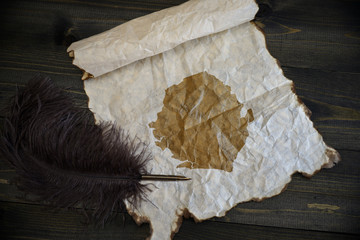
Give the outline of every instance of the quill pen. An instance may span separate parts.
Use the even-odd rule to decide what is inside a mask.
[[[124,131],[109,123],[94,124],[94,118],[84,110],[74,105],[71,99],[47,77],[39,75],[30,80],[23,91],[17,91],[8,110],[1,136],[0,143],[1,151],[10,163],[16,170],[18,177],[14,180],[19,189],[36,195],[39,201],[44,201],[58,207],[73,208],[93,209],[92,220],[97,224],[103,225],[115,212],[123,209],[125,200],[136,207],[141,199],[146,199],[146,193],[149,189],[147,184],[143,184],[143,180],[189,180],[185,177],[169,175],[149,175],[145,167],[150,157],[141,143],[135,143]]]

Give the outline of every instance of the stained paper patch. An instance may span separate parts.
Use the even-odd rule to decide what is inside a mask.
[[[248,123],[254,120],[251,109],[248,110],[246,116],[241,117],[241,111],[243,104],[239,103],[234,94],[231,94],[231,89],[215,77],[206,72],[202,72],[184,79],[180,84],[172,86],[167,89],[162,110],[158,115],[157,121],[149,124],[149,126],[155,129],[153,133],[157,140],[156,144],[164,150],[168,147],[174,155],[172,157],[184,162],[176,167],[199,168],[209,169],[211,168],[223,170],[231,172],[233,168],[232,164],[238,153],[244,145],[248,134],[247,127]]]

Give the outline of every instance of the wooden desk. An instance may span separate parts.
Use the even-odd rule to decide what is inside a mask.
[[[335,168],[323,170],[310,179],[295,173],[286,191],[277,196],[259,203],[251,202],[240,204],[222,218],[216,218],[197,224],[191,219],[184,220],[179,232],[174,239],[358,239],[360,232],[360,175],[360,27],[359,2],[354,0],[338,1],[285,0],[281,1],[264,0],[260,2],[261,9],[255,22],[265,30],[269,52],[280,61],[286,77],[294,81],[297,93],[313,113],[312,120],[315,126],[323,136],[326,143],[338,150],[343,159]],[[30,78],[38,72],[48,75],[60,86],[64,88],[83,106],[87,107],[87,98],[83,90],[80,70],[72,65],[65,46],[56,44],[54,37],[54,23],[62,16],[71,20],[74,24],[74,31],[80,39],[99,33],[137,17],[184,2],[184,0],[138,0],[132,1],[118,0],[96,1],[82,1],[49,0],[45,1],[4,1],[0,10],[1,25],[0,50],[0,107],[5,106],[8,98],[14,94],[17,85],[21,87]],[[15,174],[0,157],[0,239],[143,239],[149,234],[149,226],[145,224],[139,227],[126,214],[124,227],[121,215],[103,229],[95,229],[81,225],[82,217],[72,212],[60,211],[54,213],[47,207],[21,199],[21,193],[7,183]],[[3,121],[3,111],[0,116]]]

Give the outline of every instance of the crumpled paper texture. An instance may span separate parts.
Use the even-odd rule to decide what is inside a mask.
[[[254,16],[257,10],[257,6],[253,0],[212,0],[208,1],[200,0],[191,0],[179,6],[170,8],[142,17],[134,19],[110,30],[83,40],[73,43],[68,49],[68,51],[74,51],[75,57],[73,63],[86,71],[96,77],[119,68],[132,62],[161,53],[174,47],[184,42],[204,36],[222,31],[246,22]]]
[[[238,13],[251,9],[252,14],[244,17],[247,21],[222,31],[193,39],[195,32],[202,31],[202,26],[195,23],[202,14],[194,18],[194,24],[191,28],[179,30],[180,18],[167,28],[183,34],[182,39],[190,39],[160,53],[150,56],[146,54],[139,60],[131,62],[115,70],[112,62],[99,68],[111,70],[95,78],[85,81],[85,90],[89,97],[89,106],[98,121],[114,121],[132,135],[147,144],[153,158],[148,166],[150,173],[185,175],[193,180],[184,182],[153,182],[152,190],[148,195],[148,201],[142,202],[140,208],[134,209],[128,204],[128,211],[138,223],[150,222],[152,230],[151,239],[170,239],[178,229],[183,213],[189,213],[199,221],[216,216],[224,216],[226,212],[239,203],[255,199],[259,200],[279,194],[290,181],[293,173],[300,172],[306,175],[312,175],[324,166],[330,167],[340,159],[336,151],[326,145],[307,115],[308,111],[293,91],[293,82],[286,78],[275,60],[266,49],[264,35],[250,22],[258,8],[253,1],[208,1],[215,12],[219,9],[219,16],[228,16],[223,10],[224,5],[229,6],[229,11],[233,12],[233,4],[237,3]],[[187,150],[178,156],[174,151],[171,141],[160,144],[165,135],[160,129],[162,112],[171,106],[196,109],[191,116],[191,122],[200,121],[206,115],[223,115],[223,111],[213,113],[193,107],[202,104],[199,99],[204,99],[211,91],[203,91],[204,97],[183,97],[180,92],[167,107],[165,103],[168,91],[182,85],[190,77],[206,73],[220,81],[234,99],[228,102],[218,99],[226,110],[229,104],[241,105],[234,124],[241,119],[246,122],[244,143],[231,162],[231,168],[220,168],[210,165],[199,167],[191,167],[183,165]],[[85,40],[83,43],[79,42],[77,48],[83,44],[88,56],[92,55],[98,58],[113,58],[109,51],[121,51],[115,43],[101,53],[97,49],[98,41]],[[219,147],[217,153],[206,152],[215,156],[213,161],[227,149],[226,141],[230,141],[229,134],[217,134]],[[181,123],[191,113],[191,109],[186,113],[172,109],[174,119]],[[181,4],[174,13],[189,10],[191,4],[198,5],[200,1],[190,1],[184,10]],[[170,134],[178,134],[177,127],[182,125],[178,123],[173,126],[165,126]],[[205,83],[195,79],[190,84],[199,84],[193,89],[207,88]],[[155,15],[157,19],[170,17],[166,11]],[[110,44],[116,37],[108,39],[106,35],[97,35]],[[95,68],[89,67],[84,70],[95,74]],[[156,42],[164,37],[159,35],[152,40]],[[139,44],[140,36],[130,42]],[[209,125],[214,128],[224,120]],[[81,56],[75,50],[75,60]],[[214,21],[221,21],[221,17],[215,17]],[[226,132],[226,126],[224,130],[214,132],[221,133]],[[128,29],[138,29],[142,26],[132,27]],[[187,23],[193,17],[185,18]],[[234,18],[242,18],[235,13]],[[215,136],[210,134],[211,142]],[[107,34],[116,34],[116,30]],[[196,131],[190,135],[196,137]],[[119,61],[115,56],[114,61]]]

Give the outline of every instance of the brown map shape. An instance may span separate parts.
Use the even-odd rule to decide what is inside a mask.
[[[240,112],[243,105],[237,101],[236,96],[232,94],[229,86],[224,85],[222,81],[211,75],[206,72],[202,72],[184,79],[180,84],[169,87],[166,91],[162,111],[157,114],[157,120],[149,124],[150,128],[154,128],[153,134],[158,141],[155,143],[163,150],[168,147],[173,154],[173,157],[183,162],[176,167],[215,169],[225,170],[231,172],[233,168],[233,163],[238,153],[244,145],[248,134],[247,127],[248,123],[254,120],[253,114],[250,108],[245,117],[240,117]]]

